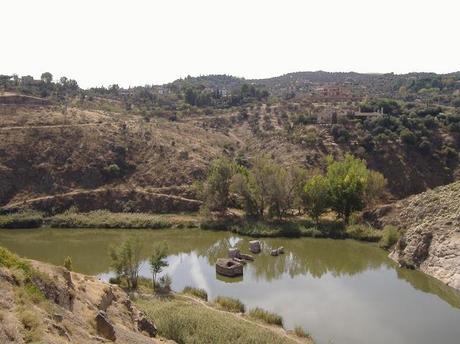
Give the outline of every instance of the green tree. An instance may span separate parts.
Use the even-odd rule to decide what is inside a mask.
[[[53,82],[53,77],[51,73],[47,72],[45,72],[41,74],[41,81],[47,84],[51,84],[52,80]]]
[[[235,169],[234,163],[225,158],[219,158],[221,159],[214,160],[212,164],[206,180],[203,187],[204,206],[213,211],[223,211],[229,206],[230,185]]]
[[[303,203],[306,213],[314,219],[317,225],[319,224],[319,220],[322,214],[329,208],[330,204],[330,199],[329,182],[327,178],[320,175],[316,175],[307,181],[304,187]]]
[[[376,171],[370,170],[368,174],[366,182],[366,186],[364,194],[364,199],[367,206],[372,205],[376,199],[378,199],[383,193],[387,184],[387,181],[382,174]]]
[[[126,279],[129,289],[133,290],[137,289],[139,269],[142,260],[141,259],[142,241],[140,237],[133,237],[123,242],[118,248],[112,247],[110,250],[110,256],[112,261],[111,267],[116,271],[118,277]]]
[[[167,245],[164,241],[160,243],[157,243],[153,245],[152,253],[149,259],[150,268],[152,273],[152,285],[154,289],[157,282],[156,276],[165,268],[169,265],[166,260],[167,254]]]
[[[345,223],[348,223],[349,218],[352,213],[363,209],[365,204],[364,199],[364,195],[366,188],[369,172],[364,161],[355,158],[348,153],[342,161],[335,161],[330,157],[328,158],[327,177],[329,188],[329,193],[331,208],[337,213],[338,217],[343,219]]]
[[[271,189],[278,186],[273,185],[276,179],[275,174],[276,172],[274,164],[267,157],[256,157],[253,162],[253,167],[249,172],[247,180],[248,182],[248,189],[251,195],[252,201],[255,206],[257,215],[262,218],[264,217],[265,209],[270,205],[270,201],[273,201],[273,194],[276,192]]]

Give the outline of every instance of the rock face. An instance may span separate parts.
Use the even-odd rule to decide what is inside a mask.
[[[382,225],[393,225],[401,229],[403,234],[391,253],[390,257],[405,267],[415,268],[437,278],[453,288],[460,289],[460,181],[451,184],[433,189],[397,202],[390,210],[386,208],[383,216],[377,220]]]
[[[155,325],[132,303],[126,293],[119,287],[102,282],[93,277],[71,272],[64,268],[34,261],[27,261],[35,272],[31,281],[46,299],[46,307],[31,302],[25,306],[18,304],[15,289],[25,288],[24,280],[18,280],[20,274],[4,267],[0,266],[0,314],[5,315],[3,321],[0,321],[0,343],[25,343],[23,336],[27,329],[21,327],[21,313],[26,309],[40,324],[40,343],[54,344],[73,343],[85,344],[94,343],[109,343],[152,344],[160,342],[153,338],[157,332]]]
[[[116,341],[115,329],[108,319],[106,313],[103,311],[99,311],[96,317],[96,325],[98,334],[99,334],[103,337],[112,341]]]

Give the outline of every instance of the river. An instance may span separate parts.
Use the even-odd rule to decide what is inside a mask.
[[[374,245],[350,240],[317,239],[305,238],[288,239],[284,238],[262,239],[263,252],[255,256],[255,261],[245,265],[243,277],[233,279],[216,276],[214,265],[218,257],[226,257],[228,248],[235,246],[248,253],[248,238],[225,232],[205,231],[194,229],[139,230],[46,229],[0,230],[0,245],[24,257],[61,265],[67,255],[72,257],[74,271],[97,276],[106,280],[113,274],[110,269],[109,246],[118,244],[131,236],[142,236],[144,245],[143,255],[147,258],[150,246],[156,241],[166,241],[168,245],[168,267],[165,272],[171,276],[173,290],[180,291],[187,285],[204,288],[211,299],[219,295],[237,297],[249,308],[259,306],[283,316],[285,327],[290,329],[299,324],[312,334],[318,344],[357,344],[361,343],[392,344],[414,343],[421,344],[458,344],[460,339],[460,292],[446,286],[437,280],[417,271],[401,269],[387,257],[387,253]],[[285,254],[275,257],[269,256],[269,249],[284,246]],[[141,276],[150,277],[148,265],[145,261],[141,268]]]

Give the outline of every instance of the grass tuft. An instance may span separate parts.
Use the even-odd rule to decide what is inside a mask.
[[[190,287],[192,286],[187,286],[183,289],[183,293],[192,295],[197,297],[205,301],[208,301],[208,295],[206,291],[206,290],[200,288]]]
[[[214,302],[218,307],[230,312],[239,313],[244,313],[245,311],[245,306],[240,300],[229,297],[219,296],[214,300]]]
[[[382,236],[379,242],[379,246],[384,249],[390,249],[399,239],[401,234],[400,233],[395,227],[391,226],[386,226],[382,231]]]
[[[305,338],[310,338],[311,340],[311,336],[310,333],[306,331],[300,326],[295,326],[294,331],[294,332],[298,337]]]
[[[270,312],[258,307],[255,308],[250,310],[248,314],[250,317],[261,320],[269,324],[277,325],[279,326],[283,326],[283,319],[280,315]]]

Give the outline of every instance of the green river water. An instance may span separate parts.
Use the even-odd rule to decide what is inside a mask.
[[[186,284],[206,289],[211,300],[219,294],[239,298],[249,308],[259,306],[283,316],[285,325],[289,329],[299,324],[312,334],[317,343],[357,344],[361,343],[394,344],[456,344],[460,343],[460,292],[446,286],[435,279],[416,271],[401,269],[387,257],[387,253],[374,245],[348,240],[315,239],[307,238],[285,239],[262,239],[263,253],[256,255],[255,261],[245,266],[243,277],[232,279],[216,276],[214,265],[218,257],[226,257],[228,248],[235,246],[248,253],[248,238],[225,232],[175,229],[157,230],[138,230],[29,229],[25,230],[0,230],[0,244],[21,256],[60,265],[66,256],[71,256],[74,270],[86,274],[97,275],[105,281],[112,275],[108,253],[110,245],[116,245],[131,236],[139,235],[143,237],[145,258],[153,242],[165,240],[168,244],[169,252],[167,273],[171,276],[173,289],[180,292]],[[275,257],[269,256],[269,249],[284,246],[286,254]],[[148,265],[143,263],[140,274],[150,278]]]

